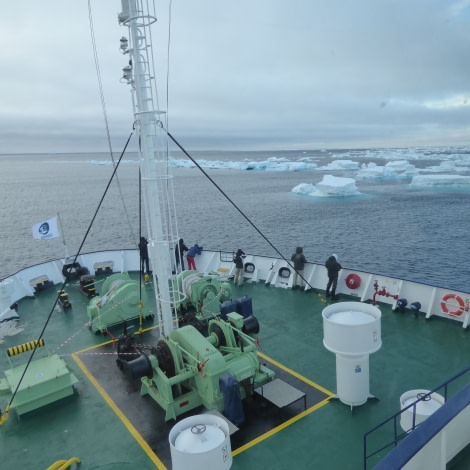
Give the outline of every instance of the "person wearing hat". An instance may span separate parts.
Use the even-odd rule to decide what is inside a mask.
[[[175,246],[175,252],[176,270],[178,271],[179,266],[181,263],[181,270],[183,271],[185,270],[184,261],[184,252],[186,252],[190,249],[184,244],[184,239],[180,238],[178,243]]]
[[[243,274],[244,263],[243,261],[246,256],[244,252],[240,249],[239,248],[234,256],[233,261],[235,264],[235,268],[234,283],[240,287],[243,285],[243,279],[244,281]]]
[[[138,245],[139,249],[141,264],[141,270],[142,274],[149,274],[149,263],[148,246],[148,242],[146,238],[142,236]]]
[[[191,247],[188,251],[186,257],[188,264],[188,270],[197,270],[195,262],[195,256],[199,254],[200,256],[203,249],[202,245],[201,248],[197,243]]]
[[[328,272],[328,281],[326,289],[326,297],[330,297],[330,287],[331,289],[331,299],[336,301],[337,297],[335,295],[338,280],[339,272],[342,268],[338,261],[338,257],[336,254],[332,254],[326,261],[325,266]]]
[[[295,253],[291,256],[291,260],[293,263],[294,270],[293,277],[292,289],[294,290],[298,288],[297,284],[297,280],[300,275],[300,289],[304,289],[304,268],[307,261],[303,253],[303,247],[297,247]]]

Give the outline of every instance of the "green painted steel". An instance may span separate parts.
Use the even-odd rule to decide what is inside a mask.
[[[59,400],[74,394],[74,386],[78,381],[74,374],[69,370],[65,361],[55,354],[32,361],[24,374],[26,364],[19,365],[11,369],[4,371],[5,379],[0,379],[0,394],[4,394],[7,398],[9,402],[15,393],[11,406],[19,415],[32,411]]]
[[[160,415],[160,406],[148,396],[140,396],[141,383],[129,383],[116,366],[113,345],[89,349],[109,342],[110,336],[95,335],[86,328],[88,299],[75,284],[67,289],[73,308],[68,310],[54,312],[44,337],[49,349],[61,357],[79,381],[75,386],[77,395],[24,414],[18,419],[14,410],[0,429],[1,468],[46,468],[66,453],[81,457],[83,469],[102,468],[108,470],[129,468],[150,469],[171,467],[166,458],[167,436],[174,422]],[[377,302],[382,314],[382,348],[370,358],[370,391],[378,398],[350,411],[349,407],[335,400],[313,411],[307,399],[307,412],[293,423],[240,450],[235,445],[246,432],[243,427],[232,437],[233,470],[252,470],[261,466],[275,470],[290,468],[322,468],[332,470],[356,470],[363,467],[363,434],[401,409],[398,397],[405,391],[416,388],[432,389],[468,366],[468,334],[458,322],[439,317],[425,318],[425,314],[414,315],[409,312],[394,312],[388,304]],[[267,286],[262,282],[246,282],[242,288],[231,285],[233,299],[248,295],[253,300],[253,312],[260,324],[259,340],[262,354],[293,372],[333,393],[337,390],[335,358],[323,345],[322,309],[327,305],[323,290],[305,292]],[[0,331],[10,327],[14,332],[0,335],[1,347],[4,351],[18,344],[29,342],[38,335],[57,294],[53,288],[22,300],[18,304],[19,320],[10,325],[0,324]],[[112,401],[123,412],[129,396],[134,403],[134,412],[126,412],[127,419],[134,425],[147,426],[140,433],[154,450],[149,454],[88,376],[78,366],[70,355],[81,351],[79,357],[93,373],[94,379],[106,384],[109,377],[117,377],[120,385],[109,391]],[[452,470],[468,469],[468,455],[453,463]],[[0,357],[0,375],[11,368],[5,351]],[[138,342],[157,346],[148,332],[136,337]],[[263,408],[248,406],[247,417],[263,415]],[[463,382],[452,385],[449,396],[453,395],[467,383]],[[110,330],[116,338],[123,329],[119,326],[111,326]],[[0,395],[0,410],[4,410],[9,400]],[[12,359],[26,363],[29,352]],[[148,309],[154,311],[154,301],[149,293]],[[358,300],[340,294],[338,301]],[[130,279],[138,281],[139,273],[129,273]],[[260,364],[271,365],[262,357],[258,356]],[[279,416],[266,417],[278,424]],[[145,327],[158,326],[148,321]],[[96,372],[91,369],[91,364],[97,364]],[[188,381],[194,379],[190,370]]]
[[[147,286],[141,284],[136,280],[131,279],[128,272],[110,275],[104,282],[101,289],[103,295],[92,297],[87,308],[87,312],[90,323],[90,328],[95,332],[104,332],[112,326],[121,324],[125,321],[138,319],[142,315],[143,319],[151,318],[153,315],[148,307]]]

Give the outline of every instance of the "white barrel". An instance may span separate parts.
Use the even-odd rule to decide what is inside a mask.
[[[325,348],[336,354],[336,365],[337,397],[342,402],[352,407],[364,404],[371,396],[369,390],[369,354],[377,351],[381,346],[381,312],[376,306],[359,302],[340,302],[327,307],[322,311],[323,321],[324,337],[323,341]]]
[[[337,392],[337,396],[341,402],[350,406],[359,406],[365,403],[370,396],[369,373],[369,355],[357,356],[347,356],[338,354],[336,357],[336,370]]]
[[[445,403],[445,399],[441,394],[433,393],[424,400],[419,401],[415,406],[412,406],[401,413],[400,422],[401,428],[406,432],[410,432],[413,428],[413,415],[415,415],[414,422],[415,427],[417,426],[425,420]],[[423,396],[430,393],[430,390],[419,389],[414,390],[410,390],[402,394],[400,398],[400,402],[401,410],[403,410]]]
[[[221,470],[230,469],[232,465],[232,458],[229,429],[228,423],[224,419],[217,416],[209,415],[197,415],[184,419],[176,424],[171,430],[169,434],[169,439],[173,470],[208,470],[206,469]]]
[[[323,320],[324,338],[323,342],[325,347],[331,352],[349,355],[361,355],[373,353],[380,349],[382,344],[381,339],[381,311],[375,306],[359,302],[340,302],[327,307],[322,311]]]

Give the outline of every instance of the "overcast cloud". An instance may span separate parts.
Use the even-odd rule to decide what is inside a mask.
[[[293,149],[469,145],[470,128],[470,0],[292,0],[288,1],[268,0],[172,0],[168,90],[166,83],[167,72],[168,4],[166,0],[157,3],[158,21],[153,30],[161,75],[160,106],[168,111],[170,132],[188,149]],[[108,147],[92,48],[87,0],[48,0],[44,2],[21,0],[3,5],[0,130],[0,153],[106,151]],[[117,14],[121,9],[119,0],[91,0],[93,24],[107,114],[114,150],[119,152],[132,129],[133,120],[129,87],[120,81],[127,58],[119,53],[119,40],[128,30],[118,25]]]

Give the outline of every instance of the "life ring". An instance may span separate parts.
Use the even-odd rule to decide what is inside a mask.
[[[286,267],[281,267],[278,272],[278,274],[280,278],[289,278],[289,277],[291,273],[290,269]]]
[[[462,298],[456,294],[446,294],[441,301],[441,308],[444,313],[449,315],[456,316],[461,316],[465,309],[465,304]],[[450,311],[448,307],[449,300],[454,300],[458,303],[458,307],[456,306],[456,310]],[[452,302],[451,307],[454,307],[455,303],[456,302]]]
[[[81,274],[81,265],[77,262],[73,263],[71,263],[63,265],[62,272],[63,276],[68,280],[66,281],[71,281],[75,280],[79,278]]]
[[[254,273],[255,269],[255,265],[252,263],[248,262],[244,264],[244,269],[246,273]]]
[[[345,278],[345,282],[348,288],[352,289],[356,289],[360,287],[361,281],[361,279],[359,275],[352,273]]]

